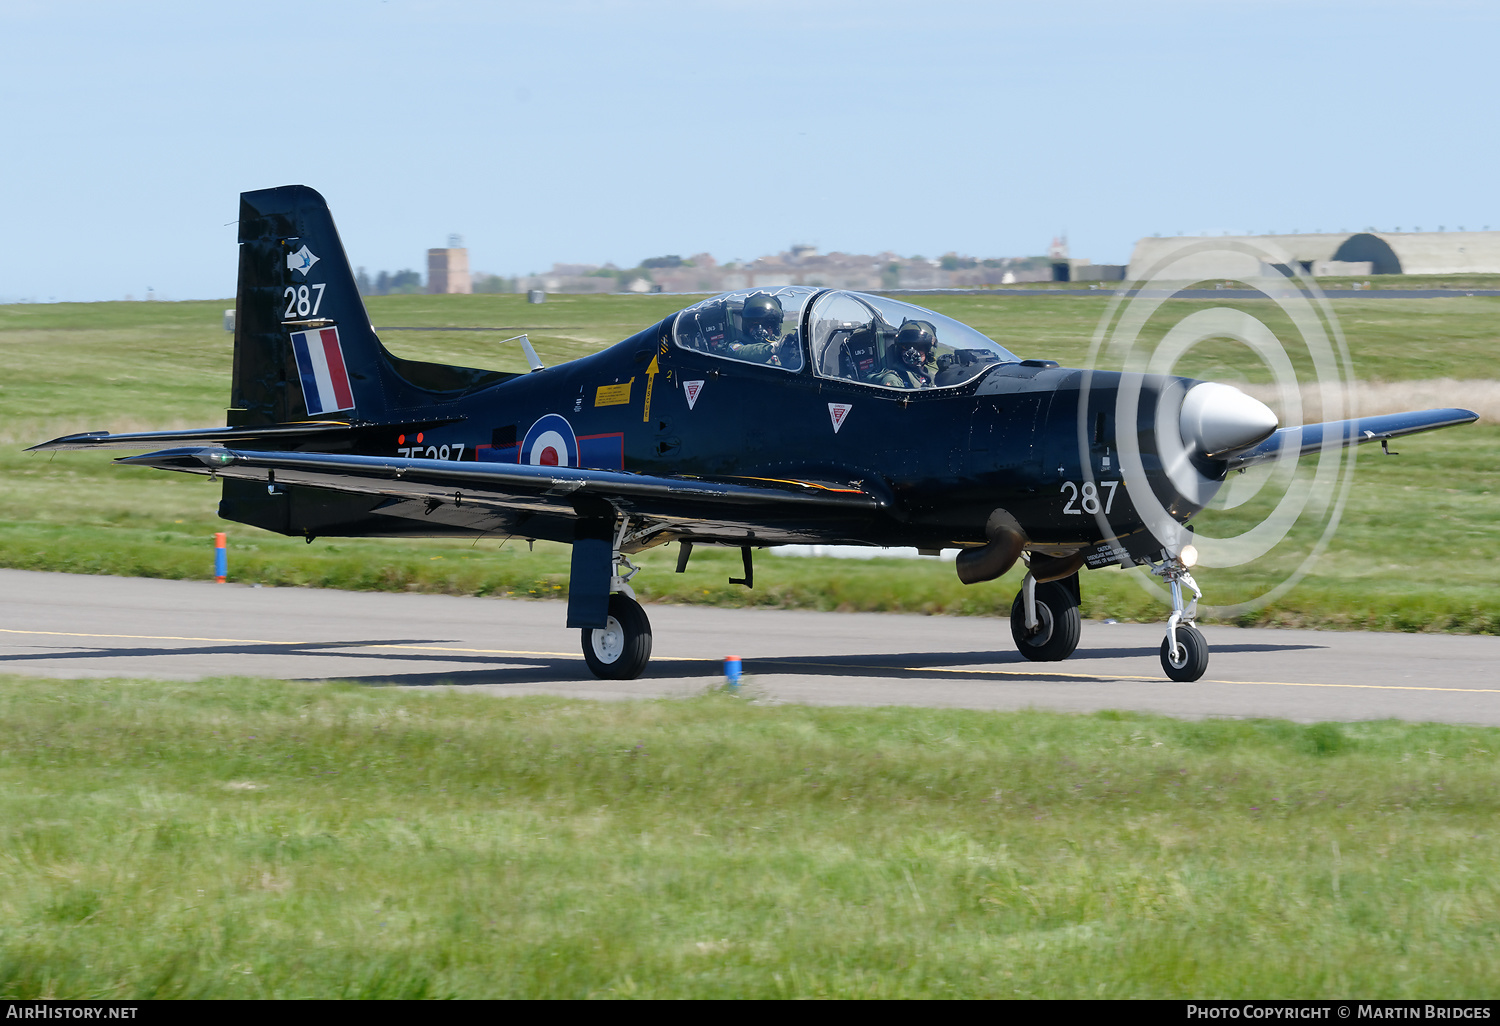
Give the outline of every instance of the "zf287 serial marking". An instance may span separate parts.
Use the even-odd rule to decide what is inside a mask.
[[[446,460],[461,460],[466,443],[456,443],[452,445],[397,447],[397,453],[404,457]]]

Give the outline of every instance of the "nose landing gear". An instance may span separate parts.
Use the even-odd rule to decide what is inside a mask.
[[[1180,682],[1192,682],[1201,678],[1207,669],[1209,654],[1207,642],[1194,623],[1198,603],[1202,594],[1187,567],[1179,557],[1172,557],[1159,564],[1150,564],[1150,572],[1166,581],[1170,588],[1173,606],[1160,650],[1160,658],[1164,671],[1170,679]],[[1184,584],[1193,592],[1193,599],[1184,606],[1182,590]]]

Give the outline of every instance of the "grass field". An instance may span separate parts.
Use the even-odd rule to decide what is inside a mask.
[[[0,566],[166,577],[207,577],[212,532],[230,528],[234,578],[270,584],[441,591],[470,594],[561,595],[566,584],[567,551],[543,544],[530,554],[521,543],[322,541],[313,546],[216,520],[217,489],[199,479],[112,466],[104,454],[23,455],[20,447],[70,430],[184,427],[222,423],[232,351],[219,302],[0,305],[0,349],[7,366],[0,394]],[[1329,550],[1297,588],[1238,622],[1493,632],[1500,621],[1500,592],[1492,572],[1500,553],[1500,426],[1483,424],[1405,440],[1400,458],[1363,454],[1343,522]],[[754,592],[726,584],[738,572],[737,555],[703,550],[682,577],[669,573],[676,551],[654,550],[635,584],[652,600],[985,614],[1007,613],[1018,577],[966,589],[946,565],[926,561],[763,560]],[[515,295],[379,297],[369,302],[377,326],[483,326],[494,332],[383,332],[386,341],[404,356],[515,370],[524,367],[520,350],[496,342],[526,330],[548,364],[593,351],[682,306],[680,296],[554,296],[538,307]],[[1387,383],[1399,404],[1411,380],[1457,382],[1412,395],[1417,408],[1467,386],[1466,401],[1492,392],[1500,299],[1478,297],[1436,300],[1344,299],[1336,304],[1361,380]],[[923,296],[921,301],[976,326],[1020,354],[1076,363],[1086,357],[1105,300],[972,296]],[[1164,607],[1127,574],[1108,570],[1085,575],[1085,612],[1096,617],[1160,619]],[[1251,567],[1199,574],[1214,603],[1253,596],[1295,566],[1300,552],[1288,551]]]
[[[7,998],[426,997],[1493,997],[1500,972],[1500,769],[1496,729],[1386,723],[1296,725],[1278,721],[1183,722],[1148,716],[766,706],[718,693],[676,702],[595,703],[245,680],[187,683],[71,681],[0,677],[0,995]]]

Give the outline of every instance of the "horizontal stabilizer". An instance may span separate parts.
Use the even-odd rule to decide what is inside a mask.
[[[291,441],[298,438],[326,436],[349,432],[350,426],[347,422],[319,421],[252,427],[230,427],[123,433],[114,434],[102,431],[67,435],[32,446],[27,451],[103,449],[148,449],[170,444],[210,443],[231,444],[274,440]]]
[[[1326,444],[1332,447],[1344,447],[1474,422],[1479,415],[1469,410],[1451,408],[1409,412],[1320,423],[1280,429],[1255,446],[1225,460],[1228,470],[1240,469],[1277,459],[1286,451],[1295,449],[1300,456],[1319,452]]]
[[[31,447],[25,451],[112,449],[154,449],[166,445],[199,444],[229,446],[274,443],[280,446],[289,446],[304,442],[324,444],[355,433],[379,430],[386,432],[424,430],[454,422],[463,418],[443,418],[429,420],[388,424],[356,423],[341,421],[311,421],[242,427],[224,427],[126,433],[88,432],[62,436]]]

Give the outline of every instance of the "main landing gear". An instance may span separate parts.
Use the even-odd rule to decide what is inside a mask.
[[[1173,609],[1167,623],[1165,636],[1160,649],[1160,659],[1164,671],[1170,679],[1180,682],[1193,682],[1201,678],[1207,669],[1209,654],[1207,642],[1194,624],[1198,602],[1203,596],[1187,567],[1180,557],[1172,557],[1159,564],[1150,564],[1151,573],[1164,579],[1170,587]],[[1183,584],[1193,592],[1193,598],[1185,607],[1182,592]]]
[[[636,600],[628,580],[640,571],[620,550],[628,534],[629,518],[622,518],[614,538],[607,618],[603,628],[582,628],[582,650],[586,664],[595,677],[608,680],[629,680],[640,676],[649,661],[652,648],[652,628],[647,614]]]
[[[635,599],[623,592],[610,595],[607,626],[603,628],[586,628],[582,630],[582,650],[586,664],[597,678],[611,680],[626,680],[638,677],[649,662],[652,646],[652,628],[644,609]]]
[[[1030,660],[1047,662],[1065,660],[1077,649],[1081,635],[1081,615],[1076,587],[1077,577],[1038,584],[1029,572],[1013,603],[1011,613],[1011,628],[1014,641],[1021,654]]]

